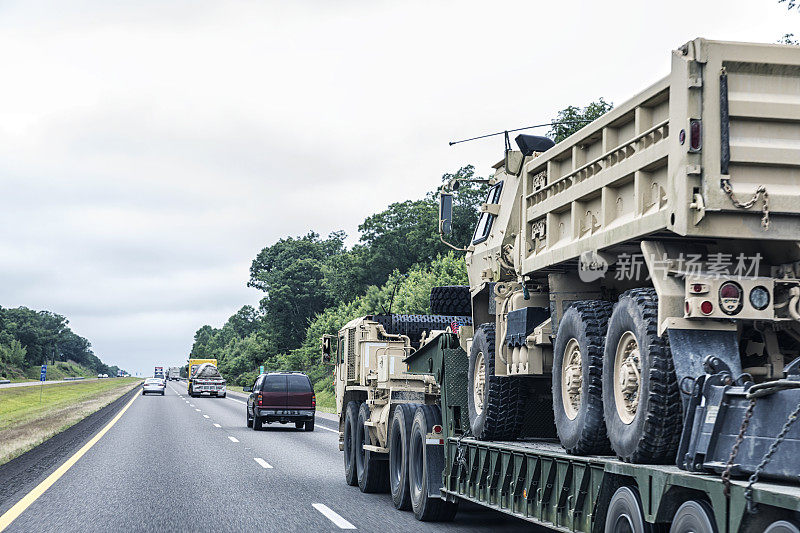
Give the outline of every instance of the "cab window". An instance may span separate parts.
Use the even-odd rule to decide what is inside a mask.
[[[485,212],[480,214],[481,215],[475,230],[472,242],[472,244],[477,244],[486,240],[491,232],[492,225],[496,216]],[[500,195],[503,182],[500,182],[489,189],[485,203],[490,204],[495,204],[499,203]]]
[[[298,374],[294,375],[287,375],[288,392],[293,393],[309,393],[313,392],[311,386],[310,380],[307,376]]]

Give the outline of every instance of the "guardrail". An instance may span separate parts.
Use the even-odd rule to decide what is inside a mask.
[[[0,384],[9,384],[12,382],[9,380],[0,380]]]
[[[67,377],[63,378],[64,381],[68,381],[81,380],[86,379],[86,378],[82,376],[77,376],[79,377]]]

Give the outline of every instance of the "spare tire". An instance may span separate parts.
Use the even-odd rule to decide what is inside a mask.
[[[440,286],[431,288],[430,301],[430,312],[435,315],[464,316],[471,316],[472,311],[471,304],[471,299],[469,286]]]
[[[429,334],[432,330],[443,330],[447,329],[454,323],[460,325],[471,326],[472,322],[470,317],[457,316],[425,315],[386,314],[382,315],[373,315],[372,319],[382,325],[387,333],[392,334],[401,334],[409,337],[413,348],[418,349],[420,344],[420,340],[423,333]]]

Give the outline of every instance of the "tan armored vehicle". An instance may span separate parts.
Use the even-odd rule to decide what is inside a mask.
[[[394,504],[398,509],[413,510],[417,518],[425,520],[447,520],[453,517],[456,507],[440,498],[441,475],[417,486],[408,480],[415,475],[421,480],[427,464],[436,463],[440,473],[442,461],[442,422],[439,401],[440,391],[434,374],[411,373],[405,360],[435,331],[472,323],[465,316],[377,315],[357,318],[345,325],[337,336],[323,336],[323,362],[333,363],[337,411],[340,419],[339,447],[344,453],[345,476],[349,485],[358,485],[362,492],[382,492],[390,488]],[[410,452],[415,434],[420,447],[415,454]]]
[[[688,393],[697,378],[723,365],[734,376],[758,380],[780,378],[786,363],[800,354],[800,47],[695,40],[673,51],[670,74],[558,144],[541,137],[520,134],[516,140],[520,150],[507,150],[503,161],[497,164],[474,236],[466,251],[475,336],[462,329],[461,342],[469,346],[469,411],[472,435],[482,439],[513,439],[518,435],[526,407],[525,382],[538,376],[552,378],[552,403],[559,440],[570,454],[600,454],[612,450],[626,462],[674,462],[683,424],[682,390]],[[451,220],[452,196],[443,190],[440,229],[445,236]]]

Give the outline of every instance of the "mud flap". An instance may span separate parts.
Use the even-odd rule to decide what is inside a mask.
[[[427,479],[427,489],[428,497],[439,498],[443,497],[441,490],[443,485],[442,485],[444,469],[444,451],[443,440],[438,437],[431,437],[429,434],[426,439],[425,452],[425,472]]]
[[[736,331],[695,330],[671,328],[667,329],[674,367],[679,388],[683,391],[690,391],[694,380],[706,374],[703,363],[707,356],[713,356],[720,360],[729,368],[734,379],[742,373],[739,351],[739,346]],[[683,411],[685,416],[690,398],[688,394],[681,394]]]

